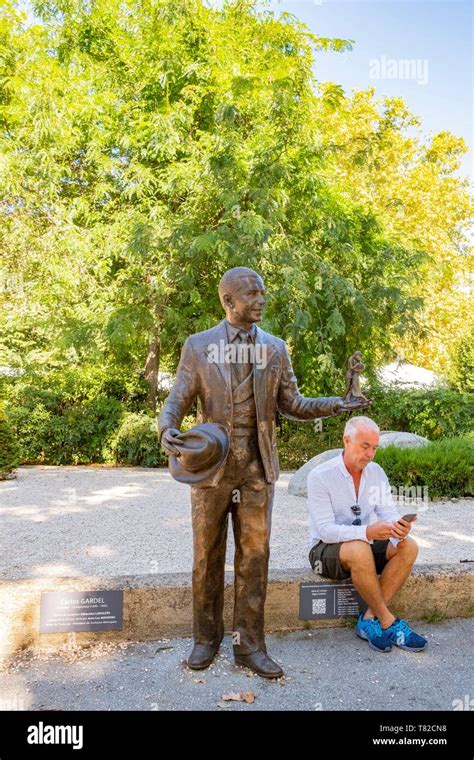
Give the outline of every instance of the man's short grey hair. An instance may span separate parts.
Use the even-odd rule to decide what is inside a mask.
[[[369,417],[360,415],[361,416],[351,417],[347,422],[344,429],[344,436],[349,436],[352,442],[354,440],[356,431],[363,429],[368,429],[379,434],[380,430],[377,424]]]

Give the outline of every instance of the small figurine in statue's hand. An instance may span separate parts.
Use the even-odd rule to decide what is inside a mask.
[[[346,374],[346,386],[344,396],[344,404],[343,408],[348,409],[365,408],[371,405],[372,401],[366,398],[360,388],[359,374],[366,368],[361,359],[361,351],[356,351],[348,360],[348,368]]]

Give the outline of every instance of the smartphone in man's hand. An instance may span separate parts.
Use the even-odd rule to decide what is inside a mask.
[[[401,524],[400,520],[404,520],[410,523],[414,521],[416,519],[417,515],[416,513],[408,513],[398,520],[396,522],[400,524],[401,525]],[[398,537],[391,537],[390,540],[393,545],[396,546],[399,542],[404,540],[404,538],[399,539]],[[400,526],[404,528],[405,528],[405,526]],[[395,522],[394,525],[396,524]]]

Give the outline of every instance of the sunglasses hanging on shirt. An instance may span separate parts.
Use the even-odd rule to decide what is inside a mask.
[[[351,506],[351,510],[356,517],[357,518],[353,520],[352,525],[360,526],[361,524],[361,517],[360,519],[361,512],[361,508],[357,505]]]

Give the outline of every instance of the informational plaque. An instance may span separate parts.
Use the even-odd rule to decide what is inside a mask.
[[[346,582],[316,583],[300,583],[300,600],[299,619],[304,620],[333,619],[341,617],[357,616],[365,610],[367,606],[358,593],[352,583]]]
[[[123,590],[118,590],[106,591],[74,592],[43,592],[41,596],[40,617],[40,633],[118,630],[122,628],[123,618]]]

